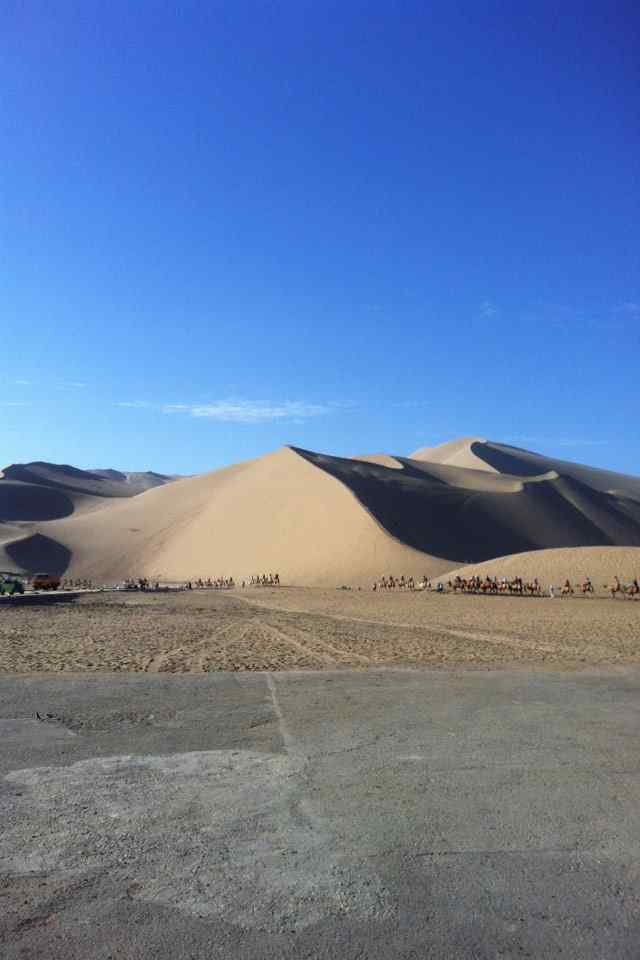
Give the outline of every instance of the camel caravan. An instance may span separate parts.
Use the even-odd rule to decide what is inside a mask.
[[[255,575],[251,576],[249,583],[250,586],[280,586],[280,579],[278,573],[268,573],[270,574]],[[243,587],[245,586],[245,582],[243,580]]]
[[[435,587],[427,576],[416,584],[413,577],[389,575],[373,582],[372,591],[418,591],[427,590],[439,593],[522,596],[533,597],[555,597],[557,588],[551,584],[546,591],[536,577],[531,581],[526,581],[519,577],[511,579],[488,576],[484,577],[476,576],[465,578],[458,575],[452,580],[437,582]],[[615,575],[608,584],[603,585],[611,598],[640,599],[640,585],[637,577],[629,584],[623,584]],[[573,584],[567,577],[559,589],[559,597],[571,597],[577,595],[585,597],[596,597],[593,583],[588,576],[581,581]]]
[[[625,599],[636,599],[640,594],[640,585],[637,577],[628,585],[622,584],[617,576],[614,576],[606,587],[612,599],[614,599],[619,595]]]
[[[406,578],[403,576],[396,578],[391,574],[387,577],[383,576],[379,581],[374,581],[372,587],[373,591],[382,590],[419,590],[430,589],[431,585],[430,580],[426,577],[416,585],[413,577]]]
[[[236,583],[233,576],[227,578],[222,577],[212,580],[208,578],[204,580],[200,578],[192,582],[195,589],[235,589]],[[247,580],[241,580],[241,588],[244,589],[248,586],[280,586],[280,578],[278,573],[253,575]]]
[[[232,589],[236,586],[233,576],[227,578],[222,576],[212,579],[210,576],[205,579],[199,577],[192,582],[195,589],[214,589],[219,590]]]

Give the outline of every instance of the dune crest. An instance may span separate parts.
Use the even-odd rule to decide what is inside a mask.
[[[182,580],[203,576],[233,575],[238,581],[255,573],[278,572],[284,582],[306,585],[365,585],[382,575],[437,576],[457,568],[502,557],[570,548],[640,547],[640,478],[574,464],[472,436],[407,456],[380,454],[344,458],[291,447],[205,474],[164,482],[131,496],[133,475],[32,464],[0,481],[0,545],[11,560],[30,570],[55,562],[70,573],[108,581],[137,575]],[[119,492],[98,497],[94,490],[109,490],[115,484]]]
[[[486,471],[492,473],[499,473],[475,452],[474,446],[485,444],[486,440],[482,438],[469,436],[446,442],[435,447],[426,447],[420,448],[409,455],[409,459],[452,466]]]

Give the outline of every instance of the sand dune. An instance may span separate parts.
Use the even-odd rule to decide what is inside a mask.
[[[239,578],[266,571],[279,573],[283,581],[332,585],[351,582],[355,569],[366,582],[385,570],[405,569],[417,575],[442,569],[443,563],[393,539],[359,503],[348,489],[288,447],[264,457],[149,491],[128,501],[113,503],[108,509],[51,523],[49,535],[72,551],[70,571],[113,580],[129,574],[145,574],[169,579],[224,574]],[[19,563],[20,546],[14,554]]]
[[[400,541],[426,553],[453,562],[470,563],[526,550],[568,546],[625,544],[640,545],[640,502],[615,496],[592,487],[584,480],[559,475],[539,458],[539,475],[510,476],[495,475],[438,464],[432,465],[404,459],[402,472],[374,464],[331,457],[306,451],[298,453],[345,484],[385,529]],[[577,474],[585,478],[587,474],[581,469]]]
[[[240,579],[254,573],[279,572],[283,581],[305,585],[366,585],[383,574],[437,576],[462,565],[525,552],[574,547],[640,547],[640,478],[598,470],[475,438],[466,438],[406,457],[377,454],[354,458],[339,458],[297,448],[282,448],[272,454],[199,476],[174,481],[125,498],[121,493],[101,498],[101,509],[95,509],[97,498],[86,484],[133,484],[111,476],[77,476],[72,468],[58,468],[64,475],[38,465],[37,482],[8,475],[0,486],[22,482],[22,512],[5,510],[12,536],[3,536],[5,554],[22,569],[45,568],[111,581],[134,574],[173,579],[225,574]],[[47,515],[35,516],[37,498],[31,488],[40,484],[54,491],[52,477],[59,479],[55,494],[70,498],[73,509],[51,498]]]
[[[175,478],[151,472],[141,473],[123,473],[113,470],[86,471],[71,466],[42,462],[34,462],[23,464],[11,464],[0,471],[0,526],[12,522],[46,521],[69,516],[82,510],[93,509],[106,504],[110,499],[135,496],[150,488],[170,482]],[[0,527],[0,541],[7,539],[7,531]]]
[[[82,470],[69,465],[62,465],[37,461],[24,464],[11,464],[0,471],[0,491],[5,482],[24,483],[66,492],[71,496],[77,495],[101,497],[127,497],[134,496],[146,490],[173,481],[174,477],[151,472],[122,472],[110,469]]]
[[[410,454],[410,460],[421,460],[433,463],[480,470],[493,473],[498,472],[486,461],[477,455],[474,449],[477,445],[486,444],[485,440],[475,437],[464,437],[444,443],[435,447],[423,447]]]
[[[474,575],[512,578],[518,576],[525,580],[533,580],[536,576],[543,585],[563,583],[567,577],[571,582],[582,581],[586,576],[590,577],[596,588],[601,588],[616,574],[623,582],[630,582],[636,577],[640,578],[640,547],[575,547],[527,552],[498,558],[479,564],[467,566],[447,573],[446,579],[459,575],[465,577]]]
[[[450,442],[434,448],[424,448],[411,454],[411,459],[471,468],[520,477],[537,477],[550,471],[583,483],[601,492],[608,492],[618,496],[626,496],[640,500],[640,477],[630,476],[553,458],[519,448],[471,437]]]
[[[89,472],[93,475],[118,484],[120,489],[128,488],[131,492],[127,494],[123,493],[119,495],[134,495],[182,478],[178,475],[166,475],[157,473],[153,471],[135,472],[124,472],[109,468],[105,469],[94,469]]]
[[[383,453],[377,453],[375,454],[371,454],[355,456],[349,458],[354,460],[372,463],[388,467],[392,469],[402,469],[402,464],[399,459],[390,455]]]
[[[108,469],[91,471],[82,470],[72,466],[37,461],[24,464],[11,464],[0,471],[0,567],[12,570],[19,566],[34,573],[34,568],[58,571],[67,567],[71,559],[70,551],[40,530],[40,524],[105,507],[115,498],[131,498],[151,488],[171,482],[175,478],[151,472],[127,473]]]

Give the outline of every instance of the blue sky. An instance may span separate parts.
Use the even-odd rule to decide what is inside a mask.
[[[640,316],[638,138],[640,10],[629,3],[324,2],[317,0],[188,3],[7,0],[0,15],[0,255],[3,348],[0,354],[0,463],[38,459],[88,465],[195,473],[291,443],[342,455],[383,450],[398,453],[472,433],[612,469],[640,473],[638,374]]]

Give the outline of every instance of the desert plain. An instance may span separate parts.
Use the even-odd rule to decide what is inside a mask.
[[[361,669],[390,666],[412,667],[530,665],[571,669],[640,662],[640,601],[608,598],[602,589],[597,596],[558,598],[466,595],[428,591],[398,593],[282,586],[229,591],[197,590],[164,593],[128,592],[85,593],[75,603],[4,608],[0,620],[0,672],[17,674],[137,671],[151,673],[205,673],[215,671],[256,671]]]

